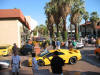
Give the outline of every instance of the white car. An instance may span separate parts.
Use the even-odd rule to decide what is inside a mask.
[[[76,48],[83,48],[84,47],[84,43],[82,42],[77,42]]]
[[[10,64],[9,60],[4,60],[6,61],[0,61],[0,69],[4,69],[9,68]]]

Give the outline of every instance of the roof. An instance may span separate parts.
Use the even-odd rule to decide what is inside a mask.
[[[96,26],[96,29],[100,29],[100,26]]]
[[[92,22],[88,21],[85,23],[80,25],[82,26],[86,26],[92,24],[90,23]],[[95,29],[100,29],[100,25],[99,25],[95,27],[97,28]]]
[[[20,9],[0,9],[0,19],[9,19],[16,18],[22,22],[23,23],[24,23],[27,28],[30,29],[29,25],[24,16]]]
[[[86,21],[86,23],[80,25],[85,26],[91,24],[91,22],[90,21]]]

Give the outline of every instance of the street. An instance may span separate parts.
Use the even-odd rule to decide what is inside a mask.
[[[64,75],[100,75],[100,60],[96,59],[94,52],[95,47],[87,46],[89,47],[86,47],[82,49],[80,49],[80,50],[82,54],[82,60],[78,61],[77,62],[77,63],[73,65],[67,64],[65,64],[65,66],[63,68]],[[20,75],[33,75],[32,72],[31,67],[27,67],[27,61],[29,57],[30,56],[21,56],[21,64]],[[51,66],[42,66],[44,67],[39,67],[40,70],[45,70],[45,74],[43,75],[52,75],[52,73],[50,67]],[[11,75],[11,69],[9,66],[9,69],[0,70],[0,75]],[[8,57],[0,57],[0,59],[5,59],[3,60],[11,59],[11,56],[6,56]]]

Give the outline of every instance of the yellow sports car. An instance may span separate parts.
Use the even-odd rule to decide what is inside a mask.
[[[0,56],[4,56],[9,55],[12,51],[12,46],[7,44],[2,44],[4,45],[0,45]]]
[[[38,60],[38,65],[41,66],[46,65],[50,65],[50,61],[53,57],[53,53],[56,51],[58,51],[59,58],[60,57],[66,62],[64,63],[74,64],[78,61],[76,60],[80,60],[82,58],[81,54],[79,50],[73,50],[75,49],[71,50],[64,49],[60,49],[58,50],[51,50],[43,52],[37,56],[36,57],[37,62]],[[28,61],[28,66],[32,66],[32,57],[30,57]]]

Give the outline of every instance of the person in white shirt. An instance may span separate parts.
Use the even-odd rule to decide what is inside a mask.
[[[32,66],[33,74],[35,75],[39,75],[38,72],[39,68],[38,70],[38,66],[36,58],[35,59],[36,54],[34,53],[32,53],[32,58],[33,56],[32,61]]]
[[[68,49],[68,41],[66,41],[65,44],[65,49]]]
[[[20,57],[21,56],[17,55],[17,51],[15,51],[13,56],[12,57],[11,65],[12,69],[12,71],[13,75],[15,75],[16,72],[17,74],[18,75],[19,75],[20,61]]]

